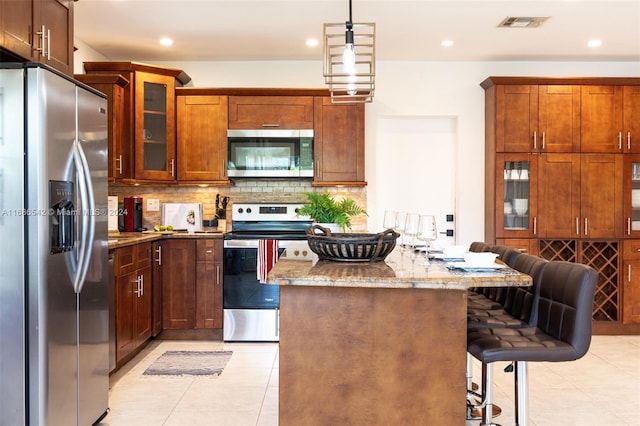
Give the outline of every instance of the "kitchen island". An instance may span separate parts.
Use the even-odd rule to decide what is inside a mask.
[[[358,263],[280,259],[268,275],[268,284],[280,285],[280,336],[279,425],[463,425],[465,421],[466,315],[466,292],[469,287],[531,285],[531,278],[507,268],[494,272],[465,272],[449,270],[443,262],[432,261],[429,267],[421,266],[422,258],[413,258],[409,252],[402,254],[397,247],[384,262]]]

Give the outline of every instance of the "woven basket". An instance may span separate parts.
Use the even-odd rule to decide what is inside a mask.
[[[354,233],[333,233],[327,228],[317,225],[312,225],[306,232],[308,243],[311,250],[318,255],[319,259],[349,262],[383,261],[394,248],[399,234],[391,229],[376,234]]]

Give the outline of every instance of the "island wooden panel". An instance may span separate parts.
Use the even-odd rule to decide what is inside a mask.
[[[338,425],[465,424],[466,309],[466,292],[461,290],[389,288],[360,288],[289,286],[280,286],[280,354],[279,425]]]

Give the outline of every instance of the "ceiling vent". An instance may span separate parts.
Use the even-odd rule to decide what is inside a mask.
[[[538,27],[550,17],[507,17],[497,26],[500,28],[534,28]]]

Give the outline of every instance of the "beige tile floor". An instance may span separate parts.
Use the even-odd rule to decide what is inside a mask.
[[[101,424],[107,426],[165,425],[169,426],[214,425],[244,426],[253,425],[261,426],[278,425],[278,344],[175,341],[154,341],[134,359],[111,377],[110,404],[111,411]],[[640,336],[595,336],[588,354],[580,360],[567,363],[531,363],[529,367],[530,387],[530,426],[563,425],[604,426],[640,425]],[[163,377],[143,376],[144,369],[166,350],[233,350],[233,355],[220,377]],[[502,371],[507,363],[499,363],[495,369],[495,399],[504,412],[495,421],[505,425],[513,425],[513,375]],[[479,421],[467,421],[465,426],[477,426]],[[477,363],[474,370],[476,377],[481,372]]]

